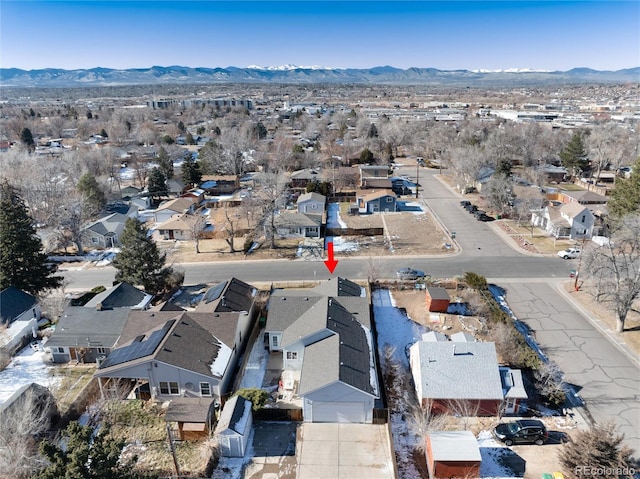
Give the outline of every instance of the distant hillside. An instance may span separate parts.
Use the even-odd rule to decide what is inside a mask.
[[[56,69],[24,70],[12,68],[0,68],[0,86],[11,87],[68,87],[138,85],[180,83],[200,84],[211,83],[300,83],[416,84],[485,86],[496,85],[610,83],[640,82],[640,67],[615,71],[599,71],[586,68],[577,68],[566,71],[545,72],[541,71],[493,71],[441,70],[433,68],[418,68],[400,69],[388,66],[384,66],[367,69],[333,69],[314,67],[263,68],[259,67],[239,68],[235,67],[219,68],[194,68],[178,66],[154,66],[149,68],[118,70],[106,68],[71,70]]]

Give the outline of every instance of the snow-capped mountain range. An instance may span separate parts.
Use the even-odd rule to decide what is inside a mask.
[[[323,83],[394,84],[475,86],[479,87],[536,84],[619,83],[640,83],[640,67],[613,71],[600,71],[587,68],[576,68],[566,71],[544,71],[528,69],[482,70],[441,70],[434,68],[414,68],[402,69],[389,66],[382,66],[365,69],[333,68],[318,66],[305,66],[287,65],[267,67],[253,65],[245,68],[234,67],[216,68],[173,66],[154,66],[149,68],[123,69],[99,68],[70,70],[56,69],[25,70],[13,68],[0,68],[0,87],[57,87],[165,84],[258,83],[292,83],[302,84]]]

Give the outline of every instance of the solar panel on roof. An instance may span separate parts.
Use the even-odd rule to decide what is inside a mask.
[[[224,281],[219,284],[209,289],[205,294],[202,300],[207,304],[218,299],[226,287],[227,281]]]
[[[136,342],[124,347],[118,348],[112,352],[102,364],[100,369],[121,364],[127,362],[142,358],[151,355],[162,341],[175,322],[175,320],[171,320],[166,322],[162,328],[150,334],[148,339]]]

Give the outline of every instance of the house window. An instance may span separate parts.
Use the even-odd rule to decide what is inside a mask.
[[[296,351],[287,351],[287,359],[290,360],[296,360],[298,359],[298,355]]]
[[[586,215],[583,215],[581,221],[583,224],[586,220]]]
[[[393,202],[393,198],[392,197],[388,197],[387,196],[386,201],[390,203],[391,202]]]
[[[200,392],[201,396],[211,396],[211,390],[210,383],[206,382],[200,382]]]
[[[276,335],[272,336],[272,346],[273,348],[277,348],[279,345],[278,346],[279,341],[278,340],[278,336],[274,336]]]
[[[97,353],[100,354],[106,354],[106,348],[102,347],[97,347],[99,348],[95,348],[97,349]]]
[[[178,383],[176,382],[162,382],[162,380],[159,384],[160,388],[160,393],[163,395],[179,395],[179,390]]]
[[[52,353],[60,354],[64,354],[65,352],[65,351],[64,347],[51,347]]]
[[[93,237],[92,236],[91,241],[93,244],[97,244],[99,242],[97,238]]]

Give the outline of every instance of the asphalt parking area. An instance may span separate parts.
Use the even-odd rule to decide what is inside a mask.
[[[254,455],[244,471],[244,477],[248,479],[315,479],[320,478],[343,479],[387,479],[394,476],[391,444],[386,425],[321,423],[263,422],[254,422],[254,436],[253,443]]]

